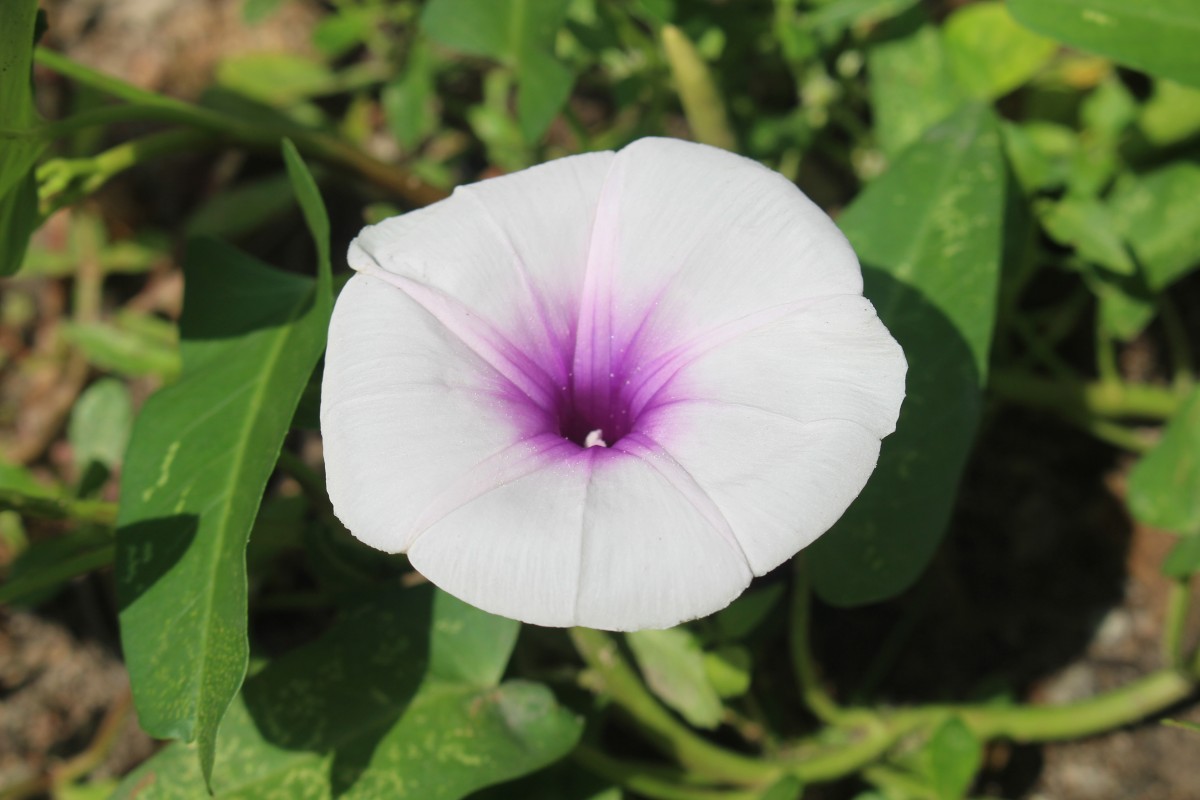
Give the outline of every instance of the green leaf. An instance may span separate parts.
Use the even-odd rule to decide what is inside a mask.
[[[286,169],[309,232],[314,241],[318,263],[318,280],[317,293],[320,305],[332,306],[332,269],[330,257],[330,224],[328,215],[317,184],[291,139],[283,139],[282,151]]]
[[[942,29],[948,61],[959,83],[973,97],[993,99],[1009,93],[1037,74],[1052,58],[1057,48],[1057,43],[1029,31],[1016,22],[1003,2],[980,2],[960,7],[949,16]]]
[[[86,259],[96,264],[104,274],[132,274],[148,272],[155,264],[168,260],[170,245],[165,236],[153,230],[138,232],[133,238],[110,241],[105,225],[98,215],[80,207],[75,207],[70,216],[65,241],[58,237],[44,237],[29,250],[21,267],[21,276],[67,277],[77,274],[80,262]]]
[[[30,236],[40,221],[37,209],[37,181],[34,175],[34,164],[48,144],[37,130],[38,123],[31,69],[34,64],[34,45],[37,34],[37,0],[4,0],[0,5],[0,277],[11,275],[20,268]]]
[[[337,89],[337,77],[324,65],[300,55],[280,52],[276,53],[248,53],[227,57],[218,64],[216,78],[217,85],[275,108],[286,108],[308,98]]]
[[[804,788],[801,782],[793,776],[786,776],[780,779],[761,795],[760,800],[800,800]]]
[[[633,0],[630,4],[630,12],[635,15],[641,16],[652,24],[658,26],[671,23],[676,13],[676,0]]]
[[[1006,153],[1015,174],[1027,194],[1059,188],[1065,185],[1070,174],[1071,163],[1078,148],[1078,138],[1074,131],[1066,127],[1048,123],[1033,122],[1021,124],[1004,122],[1002,126],[1005,136]]]
[[[749,690],[751,683],[752,658],[748,649],[737,645],[723,647],[704,653],[704,666],[709,682],[721,698],[733,698],[742,696]]]
[[[115,554],[114,540],[110,531],[92,526],[67,535],[37,540],[17,558],[0,588],[0,604],[34,605],[49,599],[69,580],[113,563]]]
[[[435,603],[436,613],[428,669],[431,677],[444,681],[477,688],[488,688],[499,683],[516,642],[520,624],[514,620],[487,614],[450,595],[439,592]]]
[[[1087,266],[1083,275],[1085,281],[1097,299],[1100,324],[1104,330],[1121,341],[1128,342],[1137,337],[1155,317],[1158,308],[1156,300],[1147,288],[1141,274],[1123,277]]]
[[[55,789],[56,800],[109,800],[118,785],[118,780],[113,778],[88,781],[87,783],[64,785]]]
[[[1186,140],[1200,133],[1200,90],[1170,81],[1160,79],[1155,81],[1153,94],[1140,110],[1138,125],[1148,142],[1158,147],[1166,147]]]
[[[695,636],[687,628],[677,627],[663,630],[641,630],[626,634],[627,641],[649,688],[666,704],[680,713],[689,723],[700,728],[713,729],[719,725],[724,712],[720,697],[710,681],[706,671],[704,654]]]
[[[569,97],[574,81],[574,73],[553,56],[540,50],[530,50],[521,59],[518,75],[517,102],[517,119],[523,136],[527,142],[537,141],[553,121]]]
[[[726,608],[716,614],[713,618],[719,636],[726,640],[739,640],[745,638],[761,624],[778,604],[784,593],[784,585],[776,583],[747,591]]]
[[[37,182],[34,174],[31,170],[6,193],[0,196],[0,261],[0,277],[13,274],[21,267],[31,234],[40,225],[40,216],[38,211]],[[6,145],[0,148],[0,153],[6,149]]]
[[[1162,573],[1168,577],[1178,579],[1186,578],[1200,571],[1200,536],[1193,535],[1181,538],[1167,555],[1162,565]]]
[[[47,143],[37,131],[39,120],[33,103],[32,82],[32,55],[37,33],[38,0],[4,0],[0,5],[0,277],[13,274],[20,268],[31,233],[39,224],[37,184],[32,168]]]
[[[0,130],[6,135],[0,142],[0,199],[4,198],[27,175],[46,143],[37,133],[38,119],[33,102],[31,70],[38,6],[36,0],[5,0],[0,5]]]
[[[582,732],[579,719],[558,705],[546,687],[523,681],[497,682],[513,648],[516,623],[486,614],[437,591],[392,589],[353,610],[320,640],[283,656],[247,680],[243,694],[232,706],[219,736],[213,791],[216,798],[284,797],[419,800],[455,800],[483,787],[531,773],[568,753]],[[145,799],[205,796],[192,752],[174,744],[126,778],[115,797]],[[481,671],[465,677],[442,673],[435,664],[483,662],[491,680],[478,681]]]
[[[522,134],[527,142],[537,141],[568,97],[575,76],[553,56],[555,34],[564,22],[570,0],[432,0],[425,7],[420,20],[421,30],[436,42],[465,53],[495,59],[513,69],[517,79],[518,120]]]
[[[111,529],[115,522],[115,507],[112,503],[75,498],[64,487],[44,484],[24,467],[0,461],[0,515],[15,511],[19,515],[54,520],[89,521],[105,529]],[[14,527],[11,521],[6,519],[0,526],[0,540],[12,545],[11,553],[19,553],[24,547],[24,538],[21,526]]]
[[[432,39],[448,47],[470,54],[492,58],[515,67],[525,51],[536,49],[547,51],[552,50],[554,37],[564,21],[569,0],[431,0],[424,8],[420,20],[421,30]]]
[[[102,322],[85,323],[63,323],[62,330],[64,339],[78,347],[88,362],[104,370],[128,377],[155,376],[165,382],[173,381],[180,373],[180,357],[177,349],[143,333],[127,330]]]
[[[118,537],[118,594],[123,645],[141,725],[152,736],[198,741],[201,769],[206,781],[211,776],[217,726],[244,679],[247,663],[245,548],[249,531],[297,402],[324,347],[331,302],[327,220],[312,180],[287,145],[283,152],[321,257],[318,281],[277,271],[215,240],[198,240],[190,246],[184,265],[187,287],[181,324],[183,373],[179,381],[150,397],[137,420],[123,472]]]
[[[963,721],[956,717],[952,717],[944,723],[933,733],[922,752],[921,765],[938,800],[962,800],[973,782],[983,760],[983,744]]]
[[[917,4],[920,0],[832,0],[821,4],[803,17],[807,26],[819,32],[827,40],[835,40],[851,28],[869,29],[908,10]]]
[[[72,446],[76,468],[82,473],[94,462],[111,471],[121,463],[128,442],[133,421],[133,408],[129,390],[123,382],[109,378],[97,381],[82,393],[72,410],[68,428],[68,439]]]
[[[130,437],[134,414],[130,392],[123,382],[110,378],[104,378],[89,386],[80,396],[72,410],[68,426],[68,440],[72,448],[73,459],[78,476],[77,494],[82,497],[90,495],[102,487],[121,462]]]
[[[436,95],[432,58],[428,46],[419,41],[411,51],[404,72],[382,89],[381,102],[389,128],[401,145],[407,150],[412,150],[431,134],[436,127],[438,118],[435,108]]]
[[[1110,199],[1110,206],[1119,231],[1125,236],[1144,271],[1147,283],[1154,290],[1162,290],[1200,265],[1200,163],[1189,161],[1176,161],[1149,174],[1124,176],[1117,184]]]
[[[872,77],[868,87],[878,143],[886,155],[896,156],[932,126],[950,116],[964,101],[965,93],[953,78],[939,31],[926,21],[923,10],[916,8],[886,26],[882,40],[868,49],[867,64]]]
[[[1200,86],[1200,49],[1195,46],[1200,37],[1200,5],[1193,0],[1009,0],[1012,13],[1019,21],[1033,30],[1079,48],[1109,57],[1127,66],[1194,86]]]
[[[492,163],[511,171],[522,169],[532,164],[532,153],[518,125],[509,114],[509,97],[512,81],[510,74],[504,70],[493,70],[484,76],[484,102],[468,109],[467,118],[474,133],[486,146],[488,156]]]
[[[327,58],[335,59],[367,40],[381,23],[379,9],[349,6],[340,8],[334,13],[323,18],[314,29],[312,36],[313,43]]]
[[[471,800],[580,800],[623,800],[625,796],[612,780],[607,780],[570,760],[563,760],[547,768],[513,781],[493,786],[471,795]]]
[[[58,496],[57,492],[52,488],[43,484],[25,467],[0,460],[0,489],[10,490],[29,497],[40,498],[52,498]]]
[[[191,215],[187,222],[185,230],[188,237],[205,236],[233,240],[254,230],[268,221],[281,216],[294,207],[296,201],[290,187],[290,180],[285,174],[279,173],[237,185],[213,196],[201,204]]]
[[[1104,204],[1094,198],[1068,196],[1058,202],[1045,205],[1041,212],[1041,222],[1050,237],[1061,244],[1072,247],[1087,261],[1104,267],[1119,275],[1131,276],[1137,272],[1137,268],[1119,232],[1114,216]]]
[[[1181,534],[1200,534],[1200,390],[1193,390],[1170,421],[1156,447],[1138,463],[1129,476],[1128,500],[1131,513],[1142,523]]]
[[[907,394],[895,432],[883,442],[879,464],[866,488],[835,527],[811,546],[815,587],[824,600],[840,605],[855,605],[888,598],[907,588],[924,569],[945,531],[979,418],[994,319],[1006,212],[1006,173],[997,121],[986,107],[969,107],[929,132],[857,198],[838,220],[863,263],[866,292],[908,359]]]
[[[1115,145],[1117,138],[1136,120],[1138,111],[1137,102],[1129,91],[1115,75],[1110,75],[1084,98],[1080,106],[1080,117],[1086,131]]]

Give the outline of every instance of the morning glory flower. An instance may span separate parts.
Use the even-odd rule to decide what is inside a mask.
[[[881,439],[893,431],[904,392],[905,357],[864,296],[857,257],[830,219],[785,178],[748,159],[710,147],[671,139],[642,139],[620,150],[569,157],[457,189],[451,198],[364,229],[350,247],[349,262],[356,272],[338,298],[330,327],[321,415],[329,492],[337,515],[359,540],[387,552],[406,552],[415,568],[442,589],[486,611],[541,625],[627,630],[669,626],[719,610],[739,595],[754,576],[768,572],[829,529],[861,490],[876,464]]]

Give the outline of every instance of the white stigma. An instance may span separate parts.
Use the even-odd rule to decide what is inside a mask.
[[[585,448],[596,447],[594,446],[607,447],[607,444],[602,437],[603,429],[595,429],[588,433],[584,440]]]

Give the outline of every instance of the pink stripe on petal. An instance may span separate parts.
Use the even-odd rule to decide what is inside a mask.
[[[540,408],[551,410],[557,407],[558,397],[554,380],[538,363],[530,358],[485,320],[455,299],[416,281],[376,267],[359,270],[388,283],[402,291],[434,317],[451,332]]]

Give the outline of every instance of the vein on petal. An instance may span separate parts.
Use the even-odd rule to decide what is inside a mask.
[[[588,517],[588,505],[593,481],[595,476],[597,452],[590,448],[586,454],[588,461],[587,467],[588,473],[584,486],[583,500],[581,504],[580,533],[578,541],[578,553],[575,590],[571,616],[572,624],[579,625],[579,609],[581,598],[585,565],[584,554],[584,538],[589,534]]]
[[[635,431],[620,440],[617,449],[641,460],[665,479],[713,528],[742,558],[751,574],[755,574],[747,555],[726,516],[708,492],[696,479],[662,444],[647,434]]]
[[[553,388],[554,381],[544,370],[484,319],[458,300],[434,288],[415,280],[387,271],[376,265],[371,265],[361,271],[387,283],[403,292],[432,316],[449,332],[540,408],[553,412],[556,407],[556,394]]]
[[[428,530],[457,509],[494,491],[530,475],[545,466],[547,456],[555,450],[566,448],[576,449],[575,445],[559,437],[536,434],[517,441],[486,457],[467,470],[428,504],[415,518],[412,529],[405,537],[404,551],[410,551]]]
[[[553,354],[562,377],[566,376],[570,368],[563,353],[563,349],[556,340],[553,328],[552,319],[542,294],[537,289],[527,265],[505,227],[498,221],[492,211],[475,190],[468,186],[459,188],[458,193],[470,198],[481,211],[498,236],[505,244],[512,258],[523,288],[533,305],[539,319],[544,337],[544,343],[548,351]]]
[[[842,422],[853,425],[878,438],[882,439],[884,435],[873,430],[864,422],[846,417],[834,416],[826,416],[810,419],[802,419],[791,415],[754,404],[720,399],[704,398],[684,398],[656,404],[653,411],[657,412],[675,406],[702,405],[725,407],[755,412],[802,426],[808,426],[825,422]]]
[[[598,409],[593,406],[600,396],[596,386],[603,385],[608,390],[612,359],[612,312],[613,264],[616,246],[613,240],[617,231],[615,207],[619,158],[614,158],[610,163],[603,182],[589,234],[588,252],[580,295],[580,304],[575,326],[575,345],[572,359],[573,375],[572,392],[586,400],[589,407],[583,410],[590,416],[601,416],[606,409]],[[603,402],[611,403],[611,391],[604,391]],[[597,236],[598,230],[603,227],[607,236]],[[605,330],[596,330],[602,323],[608,325]],[[581,392],[574,392],[577,385]]]
[[[861,297],[857,295],[837,294],[804,298],[779,304],[755,311],[706,331],[677,346],[650,362],[645,375],[640,381],[629,402],[631,413],[635,416],[639,414],[656,399],[662,390],[679,371],[700,356],[714,348],[829,299],[839,297]]]

